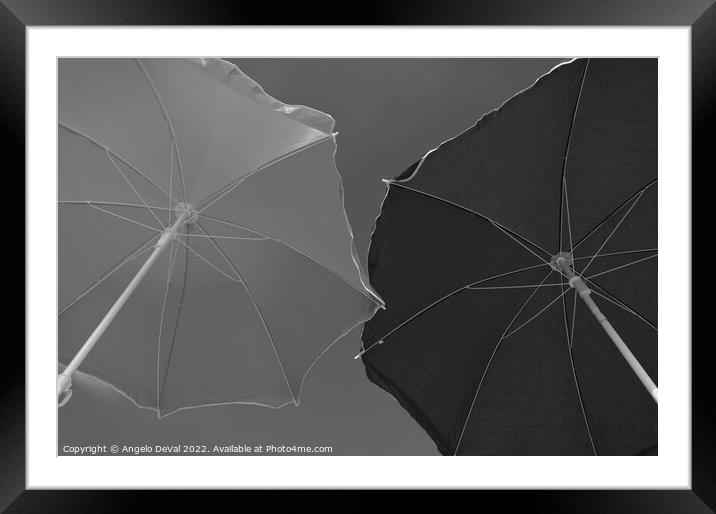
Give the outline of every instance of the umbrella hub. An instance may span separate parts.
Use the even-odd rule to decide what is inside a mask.
[[[198,214],[195,208],[192,204],[183,202],[176,203],[175,212],[177,219],[185,215],[185,224],[194,224],[198,218]]]
[[[573,267],[573,258],[571,253],[567,252],[560,252],[552,257],[550,264],[552,268],[568,279],[569,286],[575,289],[581,297],[588,296],[591,292],[582,279],[581,276],[576,273]]]
[[[550,266],[557,271],[562,272],[567,269],[572,268],[573,264],[573,255],[569,252],[560,252],[555,255],[553,255],[550,262]]]

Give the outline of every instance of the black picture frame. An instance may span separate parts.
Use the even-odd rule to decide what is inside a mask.
[[[692,114],[692,170],[699,168],[704,175],[711,167],[712,141],[708,129],[716,119],[716,7],[713,0],[609,0],[595,1],[553,0],[473,1],[429,2],[416,0],[409,3],[367,1],[349,4],[281,6],[280,14],[260,3],[210,0],[178,2],[167,0],[136,2],[129,0],[3,0],[0,4],[0,80],[4,155],[14,157],[4,168],[7,177],[19,178],[25,165],[25,28],[40,25],[279,25],[288,20],[295,24],[364,25],[592,25],[687,26],[691,28]],[[709,337],[692,345],[692,482],[690,490],[490,491],[469,492],[486,501],[498,502],[502,509],[521,504],[540,511],[559,512],[709,512],[716,509],[716,405],[712,399],[713,387],[710,378]],[[0,400],[0,508],[13,512],[83,512],[126,512],[179,501],[188,509],[194,501],[206,508],[206,491],[190,498],[185,492],[163,492],[25,490],[25,365],[3,366]],[[353,493],[340,510],[363,510],[382,502],[377,491],[364,494]],[[5,362],[25,363],[25,350],[18,336],[4,337]],[[315,492],[301,491],[290,496],[293,504],[316,505]],[[414,492],[410,497],[427,506],[423,492]],[[258,493],[243,491],[242,503]],[[5,319],[20,320],[20,314],[11,317],[6,310]],[[12,187],[24,188],[24,182]]]

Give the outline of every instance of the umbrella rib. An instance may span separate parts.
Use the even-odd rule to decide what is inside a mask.
[[[658,254],[654,254],[643,258],[588,277],[586,276],[581,277],[591,285],[611,295],[611,298],[595,289],[592,289],[593,292],[638,318],[648,325],[653,329],[658,331],[657,327],[645,317],[624,303],[597,283],[592,280],[594,278],[612,271],[636,264],[658,256]],[[613,254],[602,254],[601,256],[624,254],[637,253],[647,251],[657,251],[657,249],[650,249],[646,250],[641,250],[625,252],[617,252]],[[589,257],[581,257],[583,258],[590,258]]]
[[[568,323],[567,309],[564,295],[562,297],[562,304],[563,308],[565,332],[567,337],[568,347],[567,349],[569,354],[571,369],[580,406],[592,450],[595,456],[597,456],[596,448],[593,439],[590,427],[586,413],[574,363],[572,350],[573,342],[575,318],[573,313],[571,328]],[[564,288],[565,284],[563,279],[560,285]],[[573,299],[576,303],[576,292]]]
[[[136,259],[148,251],[154,248],[154,246],[148,244],[153,240],[157,238],[159,234],[154,234],[121,259],[113,266],[96,280],[87,288],[58,312],[58,316],[61,315],[97,287],[116,272],[124,265]]]
[[[569,339],[570,343],[570,347],[572,346],[571,345],[574,340],[574,333],[576,322],[576,315],[577,295],[576,293],[573,297],[572,316],[572,321],[570,331],[570,335]]]
[[[658,178],[656,178],[638,190],[632,195],[615,208],[603,219],[578,241],[574,248],[576,249],[605,223],[620,210],[631,201],[638,196],[639,196],[652,186],[658,182]]]
[[[201,217],[227,225],[237,228],[255,233],[255,234],[263,236],[269,239],[272,239],[269,235],[247,226],[228,221],[220,218],[218,218],[204,214],[200,214]]]
[[[600,252],[605,246],[627,217],[639,201],[645,192],[643,190],[636,198],[626,212],[621,218],[617,224],[612,230],[596,252],[592,257],[585,267],[581,270],[580,275],[584,275],[589,267]]]
[[[616,298],[617,297],[611,298],[607,295],[606,295],[595,289],[592,289],[592,292],[619,307],[625,311],[633,315],[641,320],[648,325],[653,329],[658,332],[658,328],[645,317]],[[593,282],[589,281],[590,285],[595,285],[599,288],[604,289]]]
[[[407,324],[443,301],[466,289],[472,289],[472,286],[492,280],[515,274],[520,272],[538,268],[546,264],[539,264],[504,273],[469,283],[458,288],[431,303],[408,318],[385,334],[366,348],[365,348],[354,357],[356,359],[360,357],[376,345],[381,344],[383,340],[391,335]]]
[[[131,207],[143,209],[147,207],[144,205],[127,203],[115,202],[104,201],[86,200],[66,200],[62,201],[58,201],[58,204],[63,205],[65,204],[70,205],[79,205],[83,204],[92,205],[90,204],[99,205],[115,206],[124,207]],[[160,210],[175,211],[171,208],[154,206],[149,206],[150,209],[156,210]]]
[[[500,230],[531,253],[537,258],[542,260],[544,264],[551,265],[551,263],[542,257],[510,233],[510,231],[497,224],[493,221],[489,220],[491,224]],[[568,278],[562,270],[557,268],[552,269],[557,272],[564,277]],[[539,246],[535,245],[535,246],[543,251]]]
[[[570,247],[570,255],[573,255],[574,248],[573,243],[572,234],[571,219],[571,215],[569,209],[568,189],[567,186],[566,179],[565,177],[564,188],[564,192],[565,208],[567,216],[567,222],[569,239]],[[561,230],[560,228],[560,238],[561,236]],[[561,250],[561,242],[560,244],[560,252]]]
[[[157,87],[146,68],[139,58],[135,58],[135,61],[143,74],[151,89],[161,109],[168,126],[172,140],[176,147],[177,161],[180,175],[183,199],[186,203],[186,193],[181,156],[174,128],[166,106],[163,101]]]
[[[170,144],[170,157],[169,190],[169,209],[167,225],[171,224],[172,212],[171,213],[172,200],[171,195],[173,191],[173,173],[174,151],[174,140]]]
[[[215,235],[193,234],[187,234],[188,237],[208,238],[223,239],[234,240],[263,241],[271,239],[264,236],[258,236],[258,233],[256,237],[247,237],[231,236]]]
[[[165,311],[167,301],[176,258],[179,250],[179,245],[175,245],[174,249],[171,255],[167,277],[167,280],[160,318],[157,351],[157,370],[156,383],[157,411],[160,412],[161,377],[161,345]]]
[[[286,242],[276,238],[268,234],[247,226],[241,225],[203,214],[201,216],[211,220],[230,225],[248,231],[253,232],[288,248],[310,260],[335,276],[361,294],[375,303],[379,303],[376,300],[364,291],[355,286],[339,273],[331,267],[319,261],[307,253]],[[217,236],[209,236],[213,238]]]
[[[533,284],[523,285],[503,286],[481,287],[476,287],[468,286],[468,289],[475,290],[494,290],[517,289],[521,289],[525,288],[559,286],[564,284],[562,283],[556,283],[552,284]]]
[[[294,404],[298,404],[289,380],[287,374],[264,316],[253,295],[247,283],[244,279],[242,275],[230,259],[225,254],[218,244],[208,233],[201,224],[197,220],[196,224],[204,234],[209,235],[209,240],[218,252],[235,273],[239,279],[250,299],[258,315],[270,342],[290,393]]]
[[[654,252],[658,251],[658,248],[652,248],[648,249],[644,249],[634,250],[615,252],[605,253],[599,254],[598,257],[606,257],[611,256],[631,254],[635,253]],[[576,257],[572,257],[572,260],[579,260],[590,259],[598,255],[588,255],[589,256]]]
[[[566,304],[566,296],[562,296],[562,302],[564,318],[565,328],[567,335],[568,344],[571,349],[572,343],[572,336],[573,332],[570,331],[570,325],[568,319]],[[562,287],[562,291],[565,292],[565,282],[563,278],[559,285]]]
[[[261,165],[252,171],[242,176],[231,182],[219,190],[203,199],[197,205],[197,213],[201,214],[209,207],[221,199],[243,183],[243,181],[257,173],[303,151],[313,147],[323,142],[333,139],[335,135],[331,134],[326,136],[283,154]]]
[[[507,338],[512,335],[522,328],[529,324],[552,305],[559,300],[565,296],[571,289],[567,289],[551,301],[545,306],[541,310],[531,317],[525,322],[509,333],[504,337]]]
[[[205,263],[213,269],[223,275],[229,279],[234,282],[241,282],[242,280],[237,277],[233,277],[219,268],[197,252],[193,249],[186,243],[178,239],[177,239],[181,244],[185,246],[188,251],[199,258]]]
[[[87,140],[105,151],[110,153],[125,164],[132,170],[152,185],[160,192],[171,200],[171,196],[166,193],[161,187],[146,174],[128,160],[101,142],[85,133],[62,122],[58,122],[58,126]]]
[[[497,352],[507,333],[521,313],[539,290],[541,286],[536,288],[517,311],[511,320],[507,325],[502,335],[496,344],[480,379],[462,428],[456,445],[454,455],[457,455],[462,440],[482,385]],[[553,270],[550,270],[545,276],[541,283],[543,285]]]
[[[575,104],[572,117],[569,128],[568,136],[563,159],[563,166],[561,176],[561,183],[559,215],[559,252],[562,248],[562,236],[563,210],[562,206],[563,196],[566,201],[567,217],[570,241],[570,252],[572,249],[572,244],[571,227],[567,195],[566,174],[567,164],[573,131],[581,98],[590,59],[588,58],[585,65],[577,98]]]
[[[184,259],[185,259],[181,290],[177,307],[177,314],[174,323],[169,351],[166,364],[163,375],[161,389],[159,392],[157,400],[157,410],[160,414],[160,406],[164,395],[171,362],[173,355],[180,320],[183,309],[189,265],[188,255],[188,246],[185,245]],[[181,234],[179,234],[176,240],[181,241]]]
[[[590,425],[587,416],[583,401],[583,397],[582,396],[576,371],[573,358],[572,350],[571,346],[567,349],[570,357],[570,362],[575,385],[582,413],[590,443],[592,449],[595,456],[598,455],[591,431]]]
[[[490,218],[484,215],[460,205],[435,195],[430,194],[416,189],[405,186],[397,182],[392,181],[388,181],[389,184],[393,184],[408,190],[433,198],[474,214],[486,220],[493,226],[501,231],[544,263],[550,266],[550,262],[526,245],[520,239],[526,241],[531,245],[549,255],[547,251],[537,244],[507,228]],[[560,269],[555,268],[553,269],[566,278],[568,278],[566,274]]]
[[[109,151],[106,148],[106,155],[117,171],[128,184],[142,202],[143,204],[153,217],[155,218],[162,228],[167,228],[161,221],[155,213],[149,207],[146,201],[127,177],[121,170],[112,157]]]
[[[163,231],[161,230],[150,226],[137,221],[115,213],[111,211],[104,209],[96,205],[92,202],[86,202],[86,204],[92,208],[110,215],[123,220],[153,231],[159,233]]]
[[[525,241],[543,252],[547,255],[552,255],[548,251],[525,237],[520,235],[487,216],[444,198],[410,187],[390,179],[388,183],[419,194],[438,200],[475,215],[486,220],[517,242],[544,262],[548,264],[549,262],[524,244],[521,240]]]
[[[644,316],[631,307],[595,281],[591,280],[586,277],[582,277],[592,288],[592,292],[593,292],[599,295],[630,313],[639,318],[648,325],[655,330],[658,330],[656,326]],[[593,289],[595,288],[600,290],[600,291]]]
[[[535,256],[543,261],[544,264],[551,264],[547,260],[542,257],[526,245],[520,241],[509,232],[499,225],[495,223],[490,220],[491,224],[503,232]],[[560,270],[554,270],[557,271],[561,274],[564,275]]]
[[[658,254],[653,254],[648,256],[616,267],[597,273],[585,278],[592,279],[605,274],[634,265],[641,262],[651,259],[658,256]]]

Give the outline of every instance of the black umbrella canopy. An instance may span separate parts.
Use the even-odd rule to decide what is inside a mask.
[[[361,356],[369,378],[397,399],[431,436],[442,454],[505,455],[629,455],[657,453],[657,405],[602,326],[608,320],[655,384],[657,378],[657,61],[653,59],[578,59],[559,66],[455,138],[445,142],[388,184],[388,191],[370,243],[369,279],[385,300],[387,310],[379,312],[364,326]],[[568,281],[572,274],[581,279],[603,316],[595,316]]]

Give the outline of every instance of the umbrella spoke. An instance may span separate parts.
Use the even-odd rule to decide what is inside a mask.
[[[571,289],[567,289],[551,301],[539,311],[525,322],[509,333],[505,337],[505,338],[509,337],[525,326],[529,324],[552,305],[563,297]]]
[[[160,234],[161,230],[150,226],[137,221],[118,214],[106,209],[104,209],[96,205],[92,202],[83,202],[95,209],[115,217],[142,227],[151,230]]]
[[[651,248],[649,249],[644,249],[624,251],[616,252],[604,253],[579,257],[572,257],[572,260],[576,261],[577,260],[590,259],[594,257],[606,257],[610,256],[623,255],[635,253],[655,252],[659,250],[656,248]]]
[[[598,455],[591,431],[590,425],[587,417],[579,384],[573,358],[572,349],[570,346],[568,350],[572,372],[577,393],[581,410],[585,424],[591,447],[595,456]]]
[[[564,322],[568,345],[571,349],[572,343],[572,334],[570,330],[570,325],[568,316],[567,312],[566,301],[566,296],[562,296],[562,303],[564,318]],[[568,285],[563,279],[559,285],[560,285],[564,294],[568,289],[564,287]]]
[[[124,163],[133,171],[153,186],[165,196],[171,199],[171,196],[165,191],[145,173],[133,164],[127,159],[120,155],[103,143],[85,133],[62,122],[58,122],[58,126],[72,133],[85,139],[91,143],[109,153]]]
[[[180,292],[177,307],[177,313],[174,322],[168,356],[164,371],[160,390],[158,391],[157,402],[157,412],[161,413],[160,408],[164,393],[172,359],[180,320],[184,305],[184,301],[186,290],[186,286],[188,275],[188,246],[185,244],[184,259],[184,267]],[[181,242],[181,234],[179,234],[176,240]],[[167,292],[169,284],[167,282]],[[177,246],[177,254],[178,252],[178,245]]]
[[[245,225],[232,222],[204,214],[200,214],[200,216],[219,223],[225,224],[225,225],[237,228],[251,232],[269,239],[272,239],[271,236],[255,229],[249,227]],[[275,241],[280,243],[282,242],[278,240],[274,239]]]
[[[603,242],[599,248],[592,257],[592,258],[587,264],[581,271],[580,275],[583,275],[591,264],[613,235],[618,229],[637,203],[638,203],[644,193],[644,191],[638,194],[638,195],[614,228]]]
[[[587,59],[583,73],[579,90],[575,104],[572,117],[570,124],[569,129],[563,162],[563,167],[561,175],[560,215],[559,224],[559,251],[562,251],[563,221],[562,217],[563,215],[562,201],[564,200],[567,217],[568,231],[570,242],[570,252],[573,252],[572,235],[567,192],[566,175],[567,165],[574,126],[580,102],[589,65],[590,59]]]
[[[133,250],[127,256],[122,259],[98,279],[94,282],[78,296],[59,311],[58,316],[62,315],[66,311],[97,287],[119,270],[124,265],[138,258],[154,248],[154,245],[149,244],[159,236],[157,235],[153,235]]]
[[[658,254],[652,254],[652,255],[642,258],[632,262],[628,263],[597,273],[585,278],[592,279],[605,274],[634,265],[641,262],[651,259],[658,256]]]
[[[166,228],[166,227],[157,216],[149,207],[146,201],[142,195],[138,191],[122,170],[119,167],[116,162],[113,158],[108,149],[106,149],[106,154],[108,158],[114,167],[135,193],[139,198],[147,209],[162,227],[162,228]],[[171,202],[171,196],[170,199]]]
[[[145,205],[126,203],[105,201],[85,200],[71,201],[73,200],[57,201],[59,205],[67,204],[68,205],[79,205],[83,204],[92,205],[101,205],[123,207],[131,207],[145,209],[146,207]],[[149,206],[150,209],[155,210],[164,210],[174,212],[174,209],[172,208],[153,206]]]
[[[135,61],[146,79],[162,111],[164,117],[167,123],[170,134],[172,140],[172,144],[176,146],[177,162],[180,174],[181,184],[183,197],[183,201],[187,202],[183,168],[181,162],[181,157],[175,131],[167,109],[155,84],[146,68],[139,58],[136,58]],[[170,192],[170,200],[171,198],[171,190]]]
[[[219,268],[197,252],[193,249],[186,243],[177,237],[177,241],[178,241],[190,252],[216,271],[220,273],[232,281],[237,282],[243,282],[238,276],[234,277]]]
[[[391,335],[407,324],[432,308],[463,290],[468,289],[475,289],[476,285],[524,271],[539,268],[546,264],[538,264],[493,276],[474,282],[469,283],[458,288],[443,296],[417,312],[385,334],[380,338],[367,347],[363,348],[353,359],[357,359],[378,344],[382,344],[383,340]],[[549,272],[545,279],[549,276]]]
[[[567,350],[569,354],[571,369],[580,406],[591,447],[595,456],[598,454],[594,443],[586,413],[574,363],[572,350],[573,344],[574,330],[576,311],[576,303],[577,293],[573,297],[573,308],[571,324],[568,323],[567,307],[566,305],[565,296],[562,296],[562,302],[566,335],[568,346]],[[560,284],[565,292],[564,287],[569,285],[563,281]],[[565,290],[569,291],[570,287]]]
[[[157,371],[156,382],[157,412],[160,412],[160,399],[164,389],[160,383],[161,376],[161,345],[166,305],[170,289],[171,279],[173,273],[175,262],[179,250],[179,246],[177,243],[171,253],[165,289],[160,318],[159,329],[159,335],[157,347]]]
[[[610,219],[626,205],[635,198],[646,192],[646,190],[658,182],[658,179],[654,179],[649,183],[642,188],[637,191],[631,196],[623,202],[618,206],[611,212],[601,221],[585,235],[580,239],[574,247],[576,249],[603,225]]]
[[[255,237],[245,237],[235,236],[215,235],[193,234],[187,234],[188,237],[193,238],[200,238],[219,239],[240,240],[257,241],[268,240],[271,238],[267,237],[258,235]]]
[[[169,208],[171,209],[172,205],[172,201],[173,201],[171,196],[173,192],[173,173],[174,151],[174,140],[172,140],[170,144],[170,163],[169,186]],[[168,224],[172,223],[171,222],[172,212],[168,212]]]
[[[542,260],[545,264],[549,264],[549,262],[526,245],[516,237],[512,235],[509,231],[503,228],[503,227],[491,220],[489,220],[491,224],[500,230],[531,253],[538,258]]]
[[[482,385],[497,352],[507,333],[522,312],[540,289],[541,285],[536,287],[519,309],[517,311],[514,316],[508,324],[494,348],[479,382],[464,423],[456,446],[454,454],[457,455],[458,450],[475,404]],[[544,284],[550,275],[552,271],[551,269],[545,276],[540,284]]]
[[[570,329],[570,338],[569,336],[570,346],[570,348],[574,340],[574,333],[576,322],[576,311],[577,299],[578,295],[576,293],[573,297],[572,314],[572,321]]]
[[[590,443],[590,445],[595,456],[598,455],[591,431],[590,425],[588,420],[578,379],[573,357],[572,346],[572,340],[570,339],[569,345],[567,350],[569,355],[571,369],[580,406]],[[573,323],[574,325],[574,318]]]
[[[637,312],[610,293],[609,293],[601,286],[592,280],[594,278],[650,259],[658,256],[658,254],[654,254],[598,273],[590,276],[581,277],[592,286],[592,292],[603,298],[638,318],[655,330],[659,329],[645,317]],[[604,257],[612,255],[620,255],[653,251],[657,251],[657,249],[647,249],[643,250],[638,250],[622,252],[617,252],[599,255],[599,257]],[[578,257],[578,259],[592,258],[595,256]],[[576,309],[576,294],[575,297],[575,306],[573,310]],[[601,293],[598,289],[603,291],[608,294]],[[575,328],[572,325],[572,330]]]
[[[197,205],[197,213],[201,214],[207,209],[238,187],[247,179],[257,173],[301,152],[326,141],[334,139],[335,134],[331,134],[326,136],[283,154],[261,165],[254,170],[240,177],[213,194],[201,200]]]
[[[610,297],[610,295],[604,294],[599,291],[595,289],[592,289],[592,292],[619,307],[625,311],[637,317],[656,331],[658,331],[658,328],[646,318],[619,300],[615,297]],[[604,289],[599,286],[593,282],[592,282],[587,279],[591,285],[597,286],[597,288]]]
[[[563,190],[566,216],[568,233],[570,249],[570,254],[573,254],[574,248],[572,235],[571,218],[569,207],[568,190],[566,180],[566,176],[563,185]],[[562,247],[561,239],[562,235],[561,222],[560,223],[560,252]]]
[[[503,286],[481,287],[468,286],[468,289],[475,290],[492,290],[515,289],[530,288],[539,287],[562,286],[564,283],[556,283],[552,284],[535,284],[523,285]]]
[[[297,405],[297,400],[293,391],[284,366],[264,316],[253,295],[247,283],[239,271],[220,248],[218,244],[214,241],[212,237],[209,237],[210,242],[238,277],[258,315],[261,322],[271,344],[277,360],[294,403]],[[196,221],[196,224],[205,235],[209,235],[200,223]]]
[[[355,290],[368,298],[375,303],[375,299],[364,291],[358,288],[335,270],[321,262],[307,253],[284,241],[276,238],[268,234],[248,226],[238,224],[204,214],[199,215],[216,222],[221,223],[254,233],[262,237],[253,240],[270,240],[282,245],[312,261],[341,280]],[[224,236],[215,236],[211,235],[210,237],[230,239],[244,239],[251,240],[251,238],[244,238]]]
[[[430,197],[448,204],[465,211],[476,215],[484,219],[500,230],[514,240],[541,260],[547,264],[550,263],[521,241],[525,241],[542,252],[546,255],[552,255],[548,251],[532,241],[508,228],[496,221],[485,215],[448,200],[443,198],[405,185],[394,180],[391,180],[386,183],[393,185]]]

